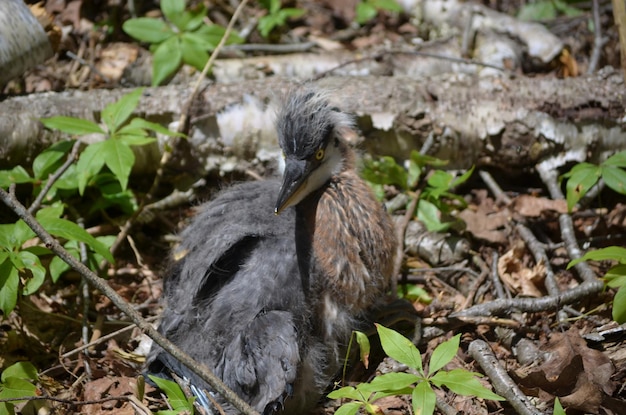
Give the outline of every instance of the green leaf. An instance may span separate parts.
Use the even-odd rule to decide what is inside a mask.
[[[432,298],[425,289],[421,286],[414,284],[409,284],[405,285],[398,285],[398,297],[405,298],[411,301],[418,301],[425,304],[429,304],[432,302]]]
[[[0,399],[11,399],[31,396],[35,396],[37,389],[35,385],[26,380],[15,377],[7,377],[3,382],[2,387],[0,390]],[[25,402],[22,400],[12,401],[14,403]]]
[[[335,413],[335,415],[355,415],[363,404],[360,402],[350,402],[343,404]]]
[[[354,387],[350,386],[346,386],[339,389],[334,390],[327,395],[329,399],[339,399],[346,398],[355,400],[359,400],[363,397],[359,393]]]
[[[602,165],[607,166],[612,166],[626,168],[626,150],[615,154],[603,162]]]
[[[559,401],[558,397],[556,397],[554,402],[554,406],[553,415],[566,415],[566,413],[563,408]]]
[[[186,410],[190,412],[188,413],[193,413],[193,407],[190,403],[185,396],[183,392],[177,383],[152,375],[147,376],[168,396],[168,401],[174,410]]]
[[[412,374],[398,372],[400,373],[388,373],[376,376],[370,383],[373,391],[397,391],[402,390],[415,383],[418,383],[422,379],[417,376]]]
[[[394,12],[402,12],[403,10],[401,6],[394,0],[369,0],[369,3],[373,5],[374,7],[378,9],[383,10]]]
[[[31,362],[27,361],[22,361],[13,364],[2,371],[1,378],[1,382],[4,383],[10,377],[21,379],[34,380],[38,380],[38,375],[37,370]]]
[[[356,10],[356,22],[361,25],[368,22],[374,18],[378,13],[375,7],[368,3],[362,1],[362,2],[357,3]]]
[[[99,125],[91,121],[83,119],[64,116],[54,116],[56,117],[44,118],[40,120],[44,126],[50,129],[55,129],[73,135],[84,135],[96,133],[105,134],[105,133]]]
[[[127,135],[123,134],[121,135],[117,135],[115,139],[125,145],[130,146],[141,146],[155,142],[157,140],[153,137],[150,137],[138,135]]]
[[[145,42],[158,44],[170,38],[175,35],[171,28],[163,21],[159,19],[149,18],[136,18],[127,20],[122,26],[124,31],[135,39]]]
[[[442,223],[439,217],[440,212],[436,205],[424,199],[420,199],[417,209],[417,216],[420,221],[422,221],[429,231],[434,232],[438,232],[447,230],[451,224],[446,223]]]
[[[568,177],[566,188],[566,195],[568,210],[571,210],[574,206],[589,190],[592,186],[596,184],[600,177],[602,171],[600,167],[587,163],[581,163],[573,167],[572,170],[562,177]]]
[[[392,157],[388,156],[384,156],[377,160],[365,160],[365,164],[362,173],[362,177],[368,181],[377,184],[393,184],[403,189],[407,189],[408,177],[407,172],[402,166],[398,165]]]
[[[540,21],[551,20],[555,19],[556,15],[556,8],[551,0],[539,0],[532,3],[527,3],[522,6],[518,14],[518,18],[521,20],[532,21]]]
[[[602,177],[606,184],[612,189],[618,193],[622,194],[626,194],[626,171],[625,171],[619,167],[611,166],[602,166]]]
[[[448,371],[440,371],[430,378],[430,381],[434,384],[438,386],[444,385],[456,394],[467,396],[474,396],[480,398],[494,400],[505,400],[504,398],[494,393],[482,385],[478,379],[476,378],[477,374],[468,371],[464,369],[459,368]]]
[[[606,282],[609,287],[616,288],[626,284],[626,264],[621,264],[615,266],[608,270],[604,277]]]
[[[133,152],[128,145],[117,139],[106,140],[104,147],[103,145],[101,157],[103,157],[107,166],[116,177],[124,190],[126,189],[131,170],[135,160],[135,157]]]
[[[170,136],[174,136],[185,137],[185,135],[178,132],[172,131],[158,123],[150,122],[141,118],[135,118],[129,123],[129,127],[138,128],[149,130],[165,135]]]
[[[182,27],[181,30],[188,32],[194,31],[200,28],[204,23],[204,19],[206,16],[208,11],[204,5],[205,4],[199,4],[195,10],[191,10],[185,14],[185,20],[181,22]]]
[[[194,67],[201,72],[208,61],[209,56],[206,50],[214,48],[201,45],[194,41],[189,34],[184,34],[181,39],[181,45],[182,61]]]
[[[280,10],[278,14],[283,22],[287,19],[290,18],[298,18],[305,14],[306,11],[302,9],[298,8],[285,8]]]
[[[413,391],[412,396],[412,400],[413,410],[416,415],[430,415],[434,413],[436,402],[436,395],[428,382],[422,382],[417,385]]]
[[[41,179],[50,174],[56,169],[56,165],[60,164],[59,162],[70,150],[73,146],[75,142],[74,140],[66,140],[54,144],[42,152],[34,159],[32,167],[33,169],[34,177]]]
[[[44,207],[38,211],[37,210],[36,217],[39,221],[43,218],[58,218],[62,215],[64,211],[64,207],[62,203],[58,202],[52,205]]]
[[[622,285],[617,292],[614,298],[613,303],[612,316],[615,321],[620,324],[626,323],[626,285]]]
[[[36,235],[32,229],[22,220],[20,218],[14,225],[12,238],[13,242],[10,246],[17,247],[21,247],[24,243],[30,239],[34,238]]]
[[[160,5],[162,11],[166,19],[167,19],[181,29],[185,26],[184,25],[180,26],[179,25],[180,20],[185,10],[186,5],[184,0],[161,0]]]
[[[49,269],[51,277],[51,280],[55,283],[57,282],[62,274],[72,268],[58,256],[54,256],[51,260],[49,265]],[[79,259],[78,252],[67,251],[77,259]]]
[[[450,187],[451,188],[458,186],[464,183],[470,178],[473,173],[475,166],[472,166],[472,167],[460,176],[453,178],[455,179],[451,182]]]
[[[18,271],[9,259],[7,259],[0,264],[0,308],[5,316],[9,315],[16,305],[18,295],[19,277]]]
[[[360,331],[354,331],[354,332],[357,343],[359,345],[360,355],[360,360],[364,365],[367,370],[369,363],[370,347],[370,343],[368,338],[366,334]]]
[[[104,167],[105,160],[102,154],[102,147],[105,145],[106,141],[92,143],[87,146],[83,152],[82,152],[76,165],[76,171],[78,175],[78,183],[79,193],[82,197],[85,188],[89,180]]]
[[[377,323],[376,326],[381,342],[383,348],[386,354],[400,362],[405,364],[412,368],[416,369],[420,372],[422,372],[422,361],[420,352],[407,338],[395,331],[387,328]]]
[[[37,218],[42,226],[52,235],[70,240],[75,240],[86,243],[89,247],[112,263],[115,262],[110,252],[105,246],[77,224],[67,220],[59,218],[41,217],[37,214]]]
[[[10,170],[4,170],[0,171],[0,187],[5,188],[9,187],[12,184],[25,183],[32,182],[33,180],[25,169],[21,166],[16,166]]]
[[[599,261],[608,260],[616,260],[622,263],[626,263],[626,248],[614,246],[609,247],[587,252],[580,258],[572,260],[567,266],[567,270],[568,269],[581,262],[591,260]]]
[[[172,37],[158,46],[154,52],[153,57],[153,73],[152,86],[158,86],[168,77],[177,71],[182,61],[182,54],[179,39],[176,37]]]
[[[449,162],[446,160],[442,160],[438,158],[428,155],[424,155],[419,152],[415,150],[412,150],[410,156],[410,160],[418,165],[418,166],[423,167],[427,166],[440,167],[446,166]]]
[[[121,97],[117,102],[107,105],[102,111],[101,115],[102,119],[107,126],[111,134],[118,130],[120,126],[126,122],[136,108],[141,98],[144,88],[138,88],[133,91]]]
[[[45,280],[46,271],[40,261],[39,257],[28,251],[20,251],[19,255],[26,269],[30,271],[32,277],[27,279],[22,290],[23,295],[31,295],[39,289]]]
[[[458,334],[453,337],[437,346],[433,352],[429,362],[429,373],[432,374],[442,368],[447,364],[455,357],[457,353],[459,348],[460,338],[461,334]]]

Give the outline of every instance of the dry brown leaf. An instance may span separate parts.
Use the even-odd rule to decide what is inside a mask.
[[[536,197],[529,195],[521,195],[516,197],[512,205],[512,209],[522,215],[528,217],[539,217],[546,211],[555,211],[559,213],[567,213],[567,203],[564,199],[560,200],[556,200],[540,197]]]
[[[497,267],[500,278],[510,289],[521,296],[532,297],[541,297],[542,293],[537,284],[542,282],[545,276],[545,268],[544,264],[540,263],[531,268],[526,267],[521,260],[523,253],[523,247],[515,247],[499,258]]]

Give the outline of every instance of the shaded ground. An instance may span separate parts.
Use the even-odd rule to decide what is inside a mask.
[[[557,286],[564,291],[579,284],[577,275],[566,268],[570,258],[563,243],[558,216],[566,210],[563,203],[552,200],[541,179],[533,170],[514,177],[497,170],[493,172],[506,197],[496,197],[477,175],[457,191],[470,205],[460,216],[467,227],[448,236],[465,238],[466,245],[453,255],[427,260],[417,254],[422,239],[408,246],[400,282],[424,289],[424,297],[410,298],[421,319],[421,339],[419,346],[426,360],[436,346],[456,333],[462,333],[461,352],[448,368],[461,367],[482,373],[466,349],[473,339],[484,339],[524,393],[531,397],[539,409],[549,412],[557,395],[570,413],[622,414],[626,405],[626,334],[611,320],[612,289],[571,304],[535,312],[495,313],[489,316],[451,317],[452,313],[500,298],[520,297],[535,298],[546,296],[545,264],[538,263],[516,224],[521,224],[533,233],[547,252]],[[41,390],[66,402],[48,403],[55,413],[128,414],[136,413],[128,398],[116,399],[134,393],[145,350],[145,337],[103,296],[92,292],[87,303],[90,339],[96,343],[85,352],[79,351],[85,306],[79,276],[70,272],[57,284],[48,283],[36,294],[22,299],[16,312],[2,318],[2,367],[21,360],[29,360],[41,371]],[[43,4],[56,23],[69,30],[55,58],[5,87],[4,95],[73,88],[120,87],[121,72],[140,52],[120,30],[121,22],[129,16],[124,2],[110,1],[93,2],[50,0]],[[153,221],[135,226],[130,239],[116,255],[116,268],[108,271],[111,286],[147,318],[155,318],[160,312],[161,277],[168,251],[175,242],[175,235],[193,213],[192,202],[157,213]],[[311,2],[301,2],[311,13],[282,29],[286,37],[309,32],[330,36],[352,48],[392,41],[403,42],[403,34],[412,31],[407,17],[383,14],[361,29],[350,28],[355,2]],[[583,249],[626,244],[626,202],[607,189],[587,206],[572,215],[577,240]],[[594,37],[587,27],[589,11],[584,9],[586,18],[558,18],[547,25],[570,45],[572,55],[584,71]],[[485,402],[442,392],[440,398],[462,413],[516,413],[507,403]],[[615,32],[608,29],[601,64],[619,65]],[[378,402],[386,414],[410,413],[408,399],[393,397]],[[226,24],[232,10],[229,4],[218,2],[209,15],[214,21]],[[92,234],[114,234],[119,217],[106,222],[90,224]],[[163,408],[165,402],[157,392],[149,388],[145,404],[151,409]],[[517,2],[488,2],[492,6],[510,12],[517,10]],[[68,403],[95,400],[111,396],[110,401],[79,407]],[[610,263],[593,263],[593,271],[602,277]],[[612,28],[610,10],[603,6],[602,24]],[[139,14],[155,9],[153,2],[143,2]],[[352,381],[368,381],[363,372],[356,370]],[[247,8],[247,18],[260,13],[260,8]],[[326,413],[333,413],[338,403],[326,403]],[[379,370],[394,370],[391,362],[385,362]],[[69,50],[86,62],[65,57]],[[264,42],[257,32],[248,41]],[[535,76],[558,76],[557,70]],[[405,214],[401,209],[393,212],[398,219]],[[210,197],[210,185],[201,197]]]

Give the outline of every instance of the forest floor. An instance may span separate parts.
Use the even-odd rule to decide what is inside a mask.
[[[510,376],[541,412],[550,414],[557,396],[569,413],[626,414],[626,328],[614,322],[611,313],[615,289],[606,289],[568,305],[557,304],[547,309],[480,316],[462,312],[500,298],[546,298],[546,265],[553,270],[557,288],[564,292],[582,284],[573,270],[567,268],[570,258],[561,231],[560,216],[568,212],[564,201],[553,200],[536,170],[499,177],[500,196],[476,174],[454,191],[469,205],[459,216],[464,229],[450,230],[446,237],[459,237],[466,243],[461,250],[430,261],[418,255],[419,247],[407,248],[398,281],[419,317],[421,338],[418,347],[427,362],[436,346],[460,332],[461,350],[448,369],[459,367],[483,373],[468,351],[468,344],[477,339],[485,340]],[[36,401],[18,405],[18,411],[29,414],[44,406],[50,413],[131,414],[167,408],[163,395],[148,385],[143,403],[131,402],[150,340],[125,317],[106,296],[94,291],[85,297],[80,275],[69,271],[56,283],[47,281],[37,293],[22,297],[12,314],[0,317],[0,364],[4,369],[16,361],[31,361],[39,371],[40,394],[52,396],[58,401]],[[64,34],[55,57],[6,85],[0,99],[39,92],[122,87],[121,79],[137,57],[147,53],[122,31],[122,22],[130,17],[126,1],[43,0],[41,9]],[[108,283],[143,316],[156,322],[161,310],[162,279],[176,236],[194,213],[195,201],[159,212],[154,221],[134,226],[128,238],[115,255],[116,265],[107,270]],[[267,39],[254,30],[246,40],[251,43],[277,42],[311,34],[331,39],[350,50],[399,41],[418,32],[406,15],[382,12],[367,24],[354,28],[356,0],[330,1],[289,2],[308,11],[304,17],[290,20]],[[585,207],[571,214],[576,239],[584,250],[626,244],[626,199],[607,188]],[[581,6],[582,17],[557,16],[544,24],[566,43],[580,73],[585,71],[595,36],[588,25],[592,10],[588,4]],[[506,403],[467,398],[442,389],[436,392],[455,412],[477,414],[518,413]],[[599,65],[619,66],[619,43],[608,2],[602,2],[601,22],[606,39]],[[390,396],[377,402],[383,414],[412,414],[409,396]],[[225,26],[233,12],[231,1],[210,1],[209,18]],[[87,224],[93,234],[115,234],[119,220],[110,212],[99,217],[103,222]],[[547,255],[549,264],[539,263],[522,230],[511,221],[512,217],[536,236]],[[504,0],[483,3],[504,13],[515,14],[523,2]],[[136,14],[158,16],[158,4],[151,0],[141,2]],[[257,3],[247,7],[239,27],[246,27],[246,20],[261,15],[263,9]],[[590,262],[595,275],[600,279],[615,262]],[[551,77],[564,76],[558,68],[540,73],[524,73],[519,76]],[[340,404],[334,400],[320,403],[320,412],[334,413]],[[348,381],[368,381],[372,373],[356,369]],[[399,224],[405,212],[402,208],[392,211]],[[83,349],[85,325],[91,346]],[[385,371],[394,364],[387,361],[377,369]],[[228,183],[210,180],[221,188]],[[387,189],[390,198],[399,192]],[[204,189],[206,198],[214,189]]]

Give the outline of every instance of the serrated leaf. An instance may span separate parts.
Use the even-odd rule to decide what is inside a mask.
[[[31,295],[39,289],[45,280],[46,270],[42,265],[38,257],[32,253],[27,251],[20,251],[19,255],[26,269],[30,271],[32,277],[27,279],[22,290],[23,295]]]
[[[171,28],[163,21],[159,19],[149,18],[141,17],[143,18],[128,19],[122,26],[124,31],[132,37],[140,41],[157,44],[162,42],[175,35]]]
[[[612,247],[603,248],[596,250],[590,251],[586,253],[580,258],[572,260],[567,266],[567,270],[580,262],[591,260],[599,261],[608,260],[616,260],[622,263],[626,263],[626,248],[619,247],[615,246],[610,246]]]
[[[376,326],[381,342],[383,348],[386,354],[400,362],[405,364],[412,368],[417,369],[421,374],[422,370],[422,361],[420,352],[413,344],[410,340],[393,330],[387,328],[377,323]]]
[[[7,377],[3,382],[2,387],[0,390],[0,399],[12,399],[24,397],[35,396],[37,389],[35,385],[24,379],[13,377]],[[17,400],[11,402],[16,403],[24,402],[24,400]]]
[[[409,386],[420,381],[419,377],[413,374],[398,372],[400,373],[389,373],[376,376],[370,383],[371,387],[371,391],[398,391],[403,390]]]
[[[0,308],[5,316],[8,316],[15,307],[17,301],[19,281],[19,275],[17,270],[9,259],[7,259],[0,264]]]
[[[36,380],[38,379],[38,375],[37,370],[31,362],[27,361],[22,361],[13,364],[2,371],[2,373],[0,378],[3,383],[10,377],[21,379]]]
[[[613,166],[603,166],[602,171],[602,177],[608,187],[617,192],[621,194],[626,194],[626,171],[619,167]]]
[[[15,184],[32,182],[33,180],[25,169],[21,166],[16,166],[10,170],[4,170],[0,171],[0,187],[5,188],[9,187],[11,184]]]
[[[126,189],[131,170],[135,160],[134,154],[128,145],[117,139],[111,139],[106,141],[101,150],[102,152],[101,157],[103,157],[107,166],[115,176],[120,183],[124,191]]]
[[[429,374],[433,374],[450,362],[456,355],[458,351],[459,347],[460,339],[460,334],[458,334],[446,341],[445,341],[436,347],[431,356],[429,363]]]
[[[102,119],[107,126],[111,134],[118,130],[120,126],[126,122],[136,108],[140,100],[144,90],[144,88],[138,88],[133,91],[123,96],[116,102],[108,105],[102,110],[101,115]]]
[[[436,395],[428,382],[422,382],[417,385],[413,391],[412,396],[412,400],[413,410],[416,415],[433,415],[436,403]]]
[[[434,384],[438,386],[444,385],[456,394],[467,396],[474,396],[480,398],[494,400],[505,400],[504,398],[496,394],[482,385],[476,377],[476,374],[463,369],[458,368],[450,371],[440,371],[430,378],[430,381]]]
[[[176,37],[172,37],[158,46],[154,52],[153,57],[153,63],[152,67],[153,71],[152,80],[152,86],[159,86],[164,80],[177,71],[182,61],[182,54],[179,39]]]
[[[168,398],[168,402],[169,402],[173,409],[178,410],[184,409],[189,411],[189,413],[193,413],[193,407],[186,398],[183,392],[178,384],[172,381],[167,380],[153,375],[148,375],[149,378],[164,392]]]
[[[340,408],[339,407],[335,413],[335,415],[355,415],[363,404],[360,402],[351,402],[343,404]]]
[[[369,339],[365,333],[358,331],[354,331],[356,340],[359,346],[360,354],[360,360],[364,365],[367,370],[369,365],[370,345]]]
[[[42,226],[52,235],[69,240],[74,240],[86,243],[90,248],[105,258],[105,259],[113,264],[114,260],[108,249],[85,230],[76,224],[70,221],[61,218],[41,217],[38,214],[37,218]]]
[[[75,140],[66,140],[54,144],[39,154],[34,160],[32,165],[34,177],[41,179],[53,172],[52,169],[70,150],[73,147]]]
[[[99,125],[91,121],[78,118],[63,116],[54,116],[56,117],[44,118],[40,120],[48,129],[56,129],[63,132],[74,135],[84,135],[97,133],[102,134],[106,134]]]
[[[615,321],[620,324],[626,323],[626,285],[622,285],[619,289],[615,295],[613,302],[612,316]]]

